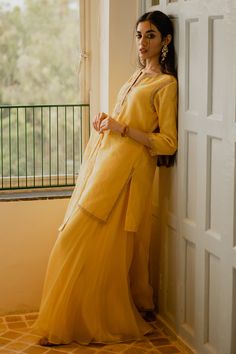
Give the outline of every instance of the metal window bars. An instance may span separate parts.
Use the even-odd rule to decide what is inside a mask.
[[[65,105],[0,105],[0,190],[43,188],[55,187],[74,186],[82,159],[83,148],[85,145],[83,127],[87,124],[89,131],[89,104],[67,104]]]

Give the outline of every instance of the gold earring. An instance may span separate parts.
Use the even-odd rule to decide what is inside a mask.
[[[161,55],[161,63],[165,63],[164,62],[168,53],[168,48],[167,44],[164,44],[163,48],[162,46]]]

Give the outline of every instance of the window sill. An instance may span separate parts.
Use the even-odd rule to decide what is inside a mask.
[[[59,199],[70,198],[72,194],[74,187],[64,187],[62,188],[58,188],[54,190],[51,188],[39,189],[35,189],[16,191],[1,191],[0,194],[0,202],[21,201],[39,200],[52,199]]]

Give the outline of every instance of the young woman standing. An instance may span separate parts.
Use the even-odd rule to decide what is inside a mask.
[[[168,16],[159,11],[143,14],[136,24],[136,42],[141,66],[120,90],[113,114],[99,113],[93,120],[93,129],[85,151],[82,164],[74,191],[70,200],[65,217],[50,257],[44,287],[39,316],[33,328],[41,336],[40,345],[66,344],[75,341],[81,344],[88,344],[92,342],[107,343],[135,340],[150,332],[152,328],[148,321],[154,318],[154,306],[152,296],[152,289],[149,284],[148,265],[151,219],[152,187],[158,156],[173,155],[177,147],[177,85],[175,66],[172,23]]]

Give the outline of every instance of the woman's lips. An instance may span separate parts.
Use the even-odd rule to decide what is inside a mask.
[[[147,52],[147,49],[142,48],[138,51],[142,54],[143,54]]]

